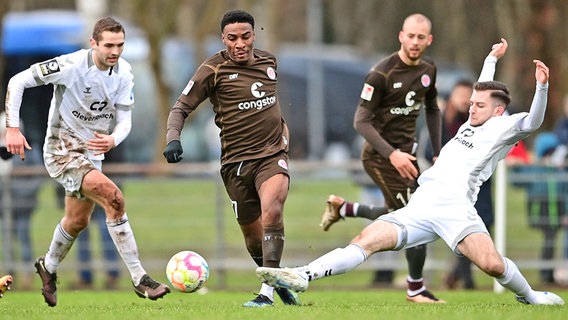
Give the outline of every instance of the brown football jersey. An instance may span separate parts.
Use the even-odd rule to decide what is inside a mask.
[[[167,142],[180,139],[180,134],[186,117],[200,105],[208,97],[215,113],[215,123],[221,130],[220,134],[221,144],[221,165],[246,160],[264,158],[283,150],[288,152],[288,145],[289,137],[287,125],[282,115],[277,95],[277,67],[276,58],[271,53],[254,48],[254,61],[244,64],[235,63],[230,59],[226,50],[222,50],[202,63],[185,88],[170,112],[167,128]]]
[[[418,65],[414,66],[405,65],[396,52],[377,63],[366,76],[364,87],[361,93],[359,105],[368,109],[374,114],[373,125],[385,141],[396,149],[400,149],[405,152],[411,153],[415,142],[416,132],[416,121],[423,107],[430,108],[438,108],[436,101],[437,91],[435,86],[436,78],[436,67],[429,58],[423,57]],[[362,155],[364,159],[377,155],[377,151],[366,141]]]

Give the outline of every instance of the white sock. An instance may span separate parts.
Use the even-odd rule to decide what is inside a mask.
[[[358,216],[358,209],[360,204],[356,202],[353,203],[353,209],[352,207],[353,212],[353,216],[355,217]]]
[[[320,257],[309,264],[306,272],[308,275],[310,281],[329,276],[334,275],[342,274],[352,270],[365,261],[368,257],[365,251],[358,245],[354,244],[351,244],[344,248],[338,248]]]
[[[63,228],[60,223],[56,227],[54,231],[53,237],[47,252],[45,256],[45,267],[48,272],[52,273],[56,273],[61,261],[63,260],[75,241],[75,238],[69,235]]]
[[[264,283],[263,283],[260,290],[259,294],[261,294],[267,297],[272,301],[274,301],[274,288]]]
[[[121,218],[113,221],[107,221],[107,228],[112,239],[122,259],[125,263],[127,268],[130,273],[134,285],[138,285],[142,276],[146,274],[146,272],[142,266],[138,256],[138,250],[134,235],[128,220],[126,212]]]
[[[503,256],[505,267],[505,272],[500,277],[496,277],[496,281],[506,288],[514,292],[517,296],[526,297],[530,302],[530,297],[528,297],[533,291],[527,281],[521,273],[515,263],[511,260]]]

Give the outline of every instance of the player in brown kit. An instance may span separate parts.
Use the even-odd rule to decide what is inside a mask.
[[[282,116],[277,94],[277,65],[275,56],[268,52],[254,48],[255,33],[253,16],[243,10],[232,10],[225,13],[221,22],[222,42],[227,47],[204,61],[197,70],[170,111],[167,124],[166,145],[164,155],[169,163],[180,162],[183,151],[180,140],[180,136],[185,120],[202,102],[208,98],[215,113],[215,123],[220,128],[221,150],[221,175],[243,235],[248,252],[258,266],[279,267],[284,244],[283,207],[288,194],[289,182],[288,159],[288,128]],[[274,288],[263,284],[257,297],[242,306],[248,307],[262,307],[273,306]],[[295,292],[282,288],[275,290],[285,304],[294,305],[301,304]]]

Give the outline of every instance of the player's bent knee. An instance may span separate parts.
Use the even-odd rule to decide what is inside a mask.
[[[398,250],[396,247],[400,245],[398,241],[401,237],[398,233],[398,226],[388,222],[381,221],[379,222],[375,222],[366,228],[350,242],[353,244],[357,244],[366,251],[369,255],[377,252],[389,250]]]
[[[72,216],[65,216],[62,221],[62,223],[64,230],[68,233],[73,236],[77,236],[78,234],[88,226],[89,220],[89,216],[84,216],[74,215]]]
[[[493,277],[497,277],[502,275],[504,273],[505,269],[502,259],[501,259],[489,258],[491,259],[487,259],[478,267],[482,270],[487,274]]]

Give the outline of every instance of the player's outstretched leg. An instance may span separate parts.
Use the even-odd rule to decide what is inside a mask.
[[[133,284],[135,293],[142,298],[147,298],[151,300],[157,300],[170,292],[170,288],[166,285],[153,280],[145,271],[142,267],[138,255],[138,250],[133,231],[131,227],[126,212],[118,219],[112,220],[112,222],[107,221],[107,228],[119,254],[126,265],[130,273],[133,277]],[[134,275],[141,276],[137,284]]]
[[[307,290],[309,284],[308,277],[305,272],[302,272],[292,268],[280,268],[258,267],[256,270],[256,274],[260,281],[269,285],[275,288],[283,288],[292,290],[298,292],[303,292]]]
[[[534,291],[530,298],[528,296],[526,297],[515,296],[517,301],[524,304],[545,305],[563,305],[564,301],[561,297],[551,292]]]
[[[327,200],[320,224],[324,231],[326,231],[336,222],[344,218],[340,214],[340,208],[345,204],[345,200],[338,196],[334,195],[330,195]]]
[[[160,283],[156,281],[151,278],[146,274],[141,279],[139,284],[134,286],[134,290],[137,295],[142,298],[147,298],[151,300],[156,300],[162,297],[170,292],[170,290],[168,286],[164,284]]]
[[[0,278],[0,298],[2,298],[4,293],[7,291],[11,290],[10,285],[13,283],[13,279],[11,275],[5,275]]]

